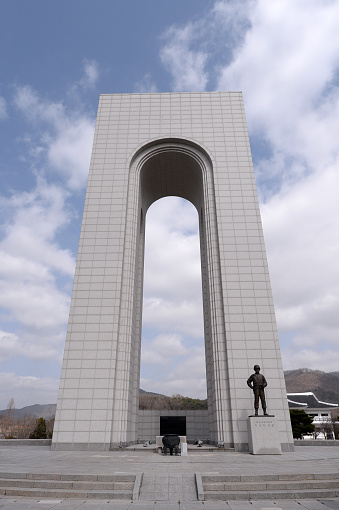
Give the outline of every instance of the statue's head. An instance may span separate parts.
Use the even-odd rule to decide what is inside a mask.
[[[259,365],[255,365],[254,368],[254,370],[256,373],[260,371],[260,366]]]

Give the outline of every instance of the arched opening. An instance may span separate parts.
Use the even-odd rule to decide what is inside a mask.
[[[204,150],[191,141],[176,139],[160,139],[145,145],[138,150],[131,159],[130,164],[125,230],[127,234],[124,239],[124,257],[121,277],[122,285],[119,313],[117,355],[115,367],[119,368],[115,375],[117,382],[113,394],[113,423],[111,444],[121,440],[123,430],[129,440],[136,437],[136,426],[138,418],[139,401],[144,265],[145,228],[147,212],[153,203],[162,198],[175,196],[190,201],[199,214],[199,233],[201,260],[201,268],[207,397],[211,437],[213,441],[229,438],[228,443],[232,443],[232,431],[228,426],[231,420],[224,316],[215,194],[212,160]]]
[[[199,239],[199,219],[197,211],[191,203],[179,197],[166,197],[158,200],[151,205],[146,215],[145,256],[142,340],[140,383],[141,388],[147,391],[168,395],[179,394],[193,398],[206,399],[206,377],[202,298],[201,265]],[[147,400],[143,398],[143,405],[147,404]]]

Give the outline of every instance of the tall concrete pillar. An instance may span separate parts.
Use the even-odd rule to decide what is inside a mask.
[[[245,382],[257,363],[268,381],[267,394],[269,412],[278,418],[282,448],[287,451],[293,448],[285,385],[250,148],[241,92],[204,93],[108,94],[100,98],[74,283],[57,409],[52,448],[106,450],[123,442],[130,443],[136,440],[140,370],[140,352],[145,222],[149,206],[160,198],[173,195],[188,199],[196,208],[199,214],[208,404],[212,442],[221,441],[239,451],[248,449],[247,417],[253,410],[253,397]]]

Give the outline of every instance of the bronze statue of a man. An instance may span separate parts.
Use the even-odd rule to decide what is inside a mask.
[[[267,386],[267,382],[263,374],[260,374],[260,366],[255,364],[254,369],[255,373],[251,375],[247,381],[247,385],[253,390],[254,396],[254,400],[255,416],[258,416],[259,402],[259,398],[260,398],[263,411],[264,415],[268,416],[266,409],[266,404],[264,388]]]

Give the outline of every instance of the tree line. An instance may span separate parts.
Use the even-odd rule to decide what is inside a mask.
[[[15,405],[14,400],[12,397],[7,406],[5,414],[0,417],[0,430],[1,436],[5,439],[47,439],[52,438],[54,423],[54,417],[46,421],[43,417],[38,418],[38,419],[27,414],[21,417],[15,417]]]
[[[139,400],[139,410],[194,410],[207,409],[207,400],[203,400],[186,397],[179,394],[175,394],[170,397],[164,395],[158,394],[140,393]]]
[[[52,438],[54,423],[54,417],[48,420],[41,417],[37,419],[27,414],[21,417],[15,417],[15,405],[14,400],[12,397],[8,404],[5,414],[0,417],[0,433],[2,438],[9,439],[45,439]],[[317,422],[316,427],[313,421],[313,417],[309,415],[303,410],[290,410],[293,437],[301,439],[306,435],[312,434],[315,439],[322,433],[326,439],[335,439],[339,440],[339,416],[333,416],[321,422]],[[169,397],[164,395],[156,394],[141,393],[139,400],[139,409],[144,410],[192,410],[207,409],[207,400],[195,399],[176,394]]]
[[[339,439],[339,416],[331,416],[331,418],[324,418],[324,420],[316,423],[316,427],[313,421],[313,417],[307,414],[304,410],[296,409],[290,410],[290,414],[293,437],[297,439],[303,439],[304,436],[312,434],[315,440],[322,433],[325,439]]]
[[[54,417],[48,420],[41,417],[37,419],[27,414],[21,417],[15,417],[15,405],[14,400],[12,397],[7,406],[5,414],[0,417],[0,433],[2,438],[9,439],[39,439],[52,438],[54,423]],[[170,397],[158,394],[147,394],[141,393],[139,401],[139,409],[144,410],[190,410],[207,409],[207,400],[203,400],[186,397],[179,394],[175,394]]]

